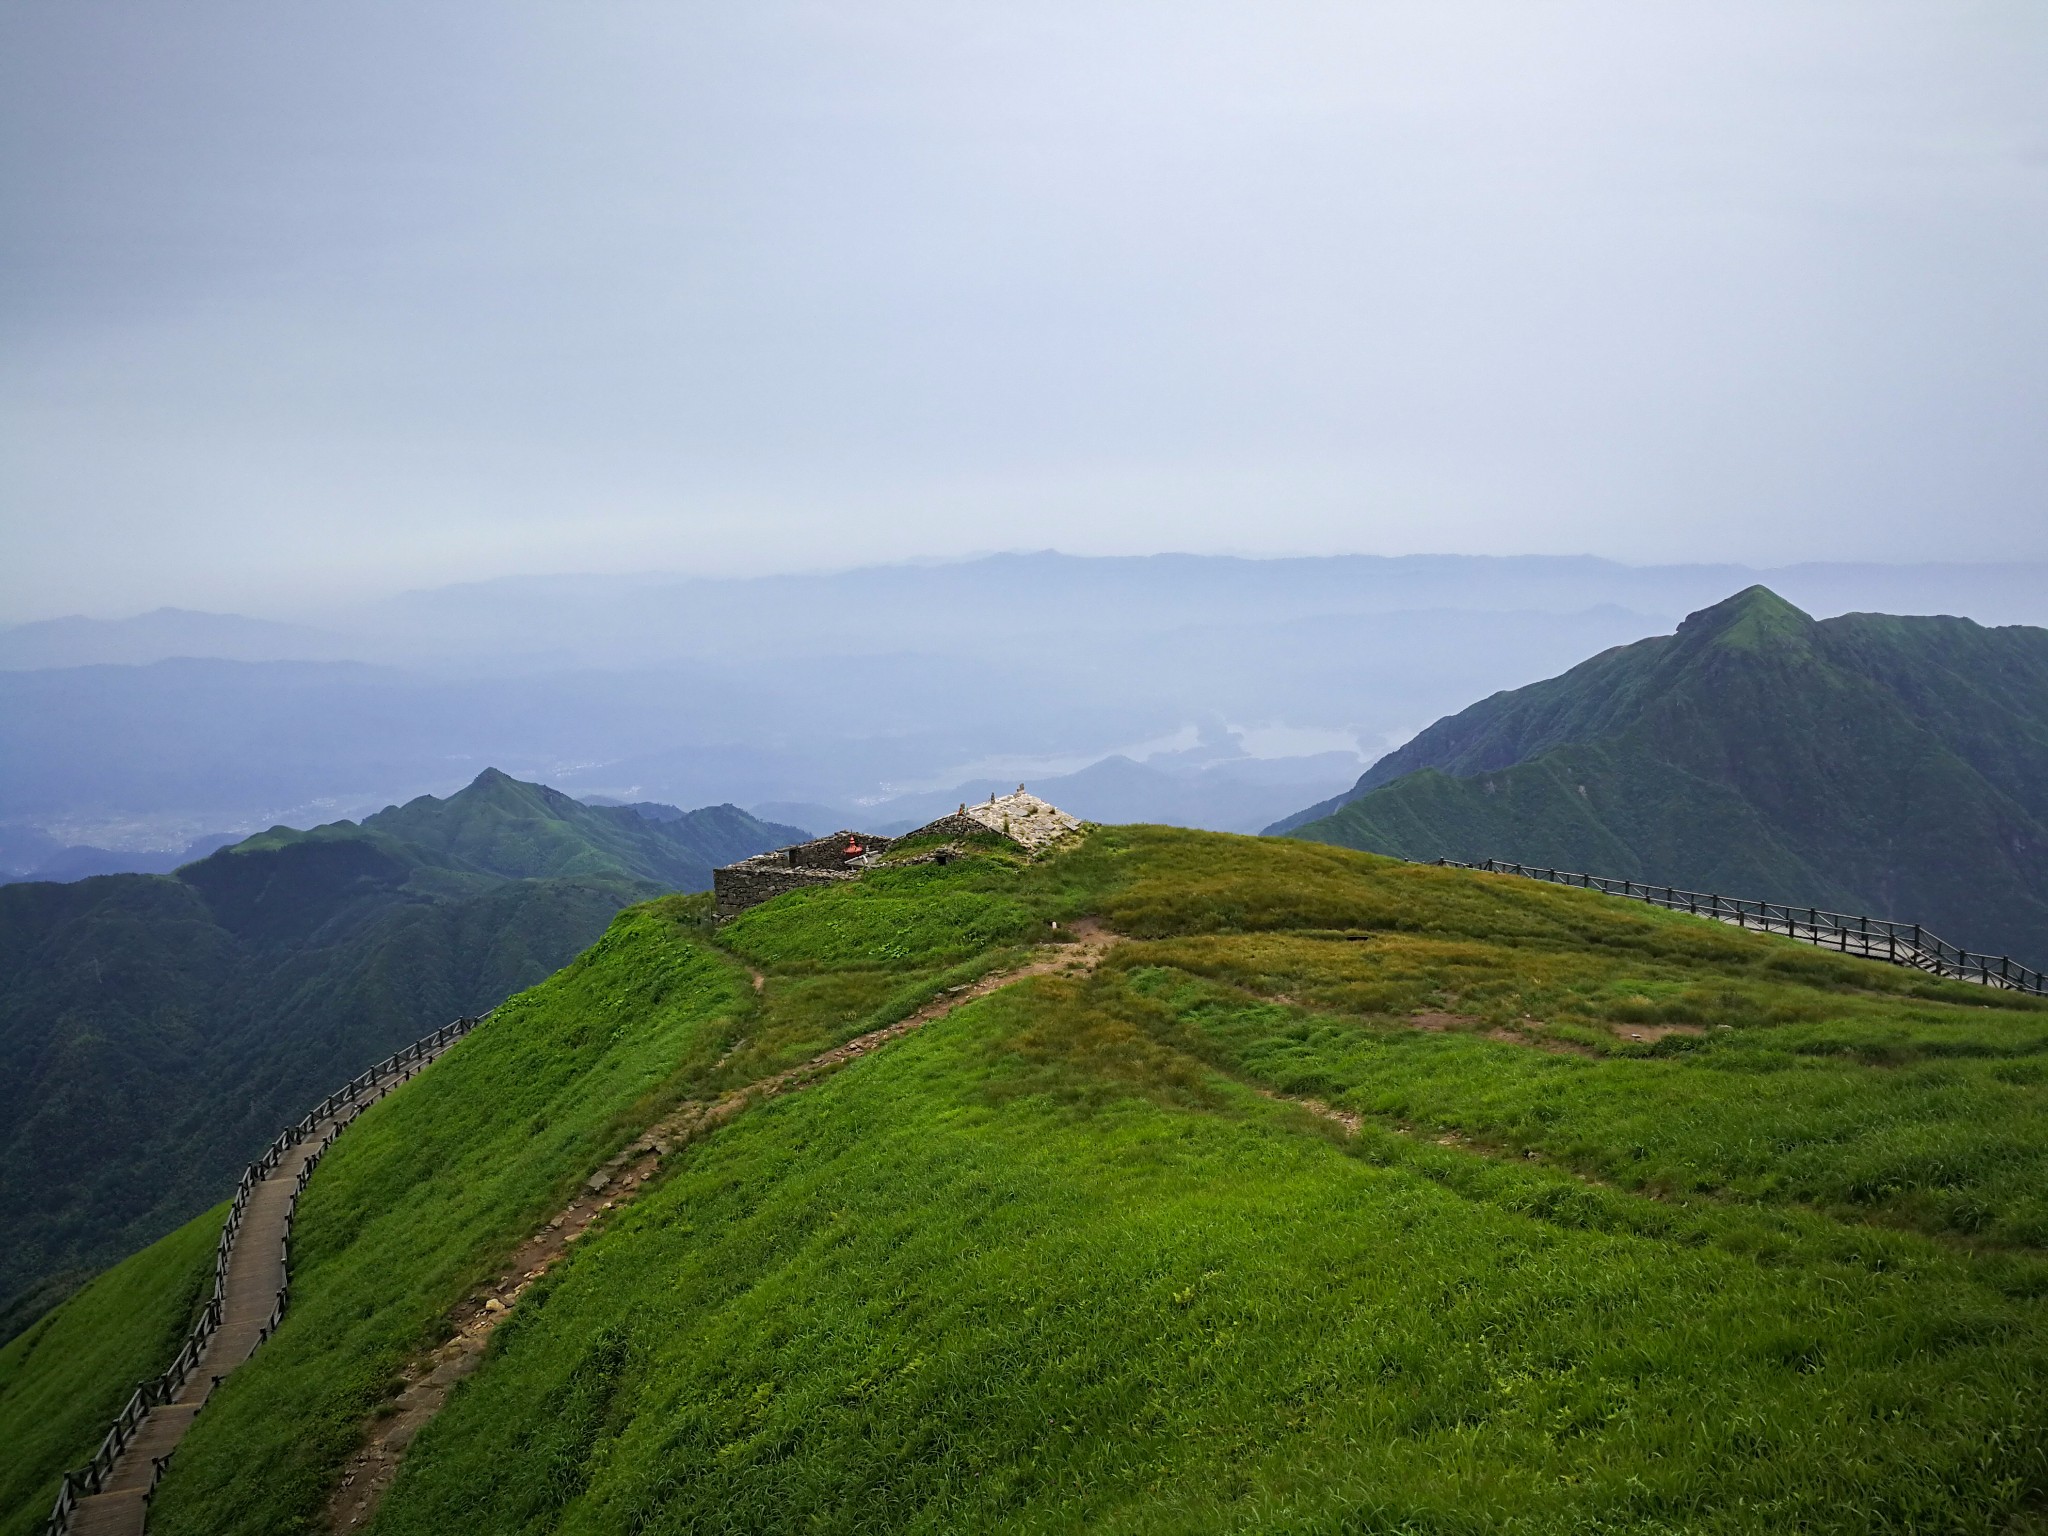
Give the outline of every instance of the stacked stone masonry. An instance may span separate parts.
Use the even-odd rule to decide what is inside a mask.
[[[963,806],[956,812],[905,835],[912,839],[930,834],[965,836],[995,832],[1031,852],[1048,845],[1080,827],[1078,820],[1019,787],[1017,793]]]
[[[775,850],[714,870],[715,913],[721,920],[790,891],[857,878],[863,863],[886,849],[894,839],[844,830],[836,834]]]

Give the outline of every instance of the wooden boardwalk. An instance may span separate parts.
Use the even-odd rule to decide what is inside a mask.
[[[230,1252],[223,1294],[222,1318],[193,1371],[173,1400],[152,1408],[112,1470],[102,1490],[78,1501],[68,1523],[69,1536],[142,1536],[159,1466],[179,1444],[217,1382],[246,1361],[263,1341],[287,1279],[286,1246],[300,1172],[323,1151],[332,1129],[412,1076],[434,1058],[430,1055],[412,1069],[378,1086],[313,1127],[250,1192],[243,1220]]]

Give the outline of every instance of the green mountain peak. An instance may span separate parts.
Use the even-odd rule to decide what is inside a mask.
[[[1688,616],[1678,627],[1678,638],[1695,642],[1708,641],[1725,646],[1753,649],[1788,640],[1805,640],[1815,623],[1811,616],[1759,583]]]
[[[1991,630],[1949,619],[1855,614],[1817,621],[1764,586],[1752,586],[1690,616],[1675,633],[1600,654],[1560,676],[1487,699],[1437,723],[1373,766],[1340,804],[1325,803],[1273,830],[1409,858],[1508,859],[1710,891],[1735,892],[1923,923],[1955,943],[2033,961],[2048,954],[2048,631],[2020,626]]]
[[[569,797],[540,784],[523,781],[495,767],[487,767],[462,789],[447,797],[447,804],[503,803],[526,808],[543,806],[554,809],[557,802],[573,805],[580,804]],[[419,797],[428,801],[434,797]]]
[[[70,884],[31,882],[0,887],[0,1231],[0,1335],[92,1268],[166,1231],[210,1203],[285,1121],[372,1061],[459,1014],[480,1011],[565,964],[624,906],[667,892],[708,890],[713,867],[803,838],[800,829],[761,822],[728,804],[653,819],[626,808],[588,807],[557,791],[490,769],[462,790],[305,831],[278,826],[167,875],[118,874]]]

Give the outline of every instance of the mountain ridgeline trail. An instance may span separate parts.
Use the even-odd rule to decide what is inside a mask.
[[[496,1328],[512,1317],[521,1297],[601,1221],[644,1191],[670,1153],[725,1125],[753,1105],[811,1085],[832,1072],[1012,983],[1039,975],[1086,976],[1120,938],[1089,918],[1068,925],[1063,942],[1024,962],[948,988],[904,1018],[829,1049],[802,1064],[725,1093],[712,1102],[687,1101],[613,1157],[588,1180],[577,1197],[528,1238],[493,1279],[463,1299],[451,1316],[452,1338],[407,1363],[398,1375],[404,1385],[395,1401],[374,1419],[364,1443],[351,1460],[327,1509],[327,1530],[337,1534],[357,1531],[374,1514],[418,1431],[441,1409],[455,1385],[478,1366]],[[760,972],[749,971],[757,982],[766,983]]]
[[[1506,860],[1715,892],[1756,891],[1782,902],[1917,922],[1967,948],[2048,967],[2048,630],[2023,626],[1987,628],[1964,619],[1852,613],[1818,622],[1760,586],[1690,616],[1675,633],[1602,652],[1558,677],[1490,697],[1440,721],[1373,765],[1350,792],[1278,823],[1272,831],[1421,860]]]
[[[293,1231],[292,1308],[263,1348],[220,1386],[170,1462],[149,1514],[154,1536],[269,1536],[294,1531],[564,1533],[1330,1529],[1708,1531],[2035,1530],[2048,1466],[2048,1004],[1585,890],[1408,863],[1306,841],[1095,827],[1038,858],[982,847],[944,864],[901,860],[713,922],[707,897],[668,896],[622,912],[597,943],[360,1118],[305,1185]],[[35,1387],[0,1352],[0,1423]],[[47,1320],[52,1339],[101,1295],[91,1288]]]

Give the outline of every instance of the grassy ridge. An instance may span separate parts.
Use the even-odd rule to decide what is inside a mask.
[[[226,1210],[225,1204],[197,1218],[99,1276],[56,1312],[46,1315],[0,1350],[0,1503],[0,1536],[24,1536],[38,1531],[56,1496],[60,1475],[88,1461],[137,1383],[164,1370],[175,1356],[210,1289],[214,1256]]]
[[[337,1143],[301,1199],[294,1232],[293,1309],[255,1361],[226,1381],[175,1458],[153,1514],[152,1529],[270,1532],[303,1529],[400,1361],[438,1328],[446,1309],[630,1134],[631,1123],[660,1104],[679,1065],[717,1054],[721,1025],[745,1009],[745,975],[689,938],[702,899],[672,898],[623,913],[579,962],[508,1004],[430,1070],[368,1111]],[[187,1490],[206,1489],[212,1512],[193,1521]]]
[[[462,1284],[660,1102],[748,1080],[998,961],[1048,919],[1095,910],[1132,938],[1088,981],[1045,978],[1004,991],[676,1155],[662,1183],[550,1273],[417,1443],[376,1527],[387,1532],[980,1529],[1513,1531],[2024,1530],[2048,1487],[2048,1271],[2026,1199],[2048,1152],[2041,1067],[2048,1010],[1609,899],[1306,845],[1123,827],[1029,867],[989,858],[893,871],[763,906],[717,935],[767,978],[760,995],[681,905],[637,909],[591,954],[365,1120],[309,1187],[295,1313],[198,1426],[161,1492],[158,1532],[299,1531],[406,1345],[428,1338]],[[1270,1095],[1308,1091],[1362,1116],[1356,1136]],[[1700,1036],[1630,1041],[1653,1022],[1702,1028]],[[635,1066],[578,1055],[615,1034]]]
[[[2007,1476],[2041,1466],[2039,1319],[1927,1241],[1733,1212],[1676,1222],[1638,1199],[1593,1197],[1557,1172],[1499,1167],[1483,1190],[1437,1175],[1453,1154],[1372,1144],[1362,1155],[1261,1099],[1180,1075],[1104,1029],[1087,997],[1045,981],[734,1128],[591,1250],[503,1338],[498,1357],[425,1436],[378,1529],[388,1532],[1320,1529],[1509,1530],[1861,1528],[1875,1518],[1932,1530],[2008,1504]],[[1093,1056],[1119,1061],[1122,1091],[1098,1103]],[[1757,1227],[1769,1232],[1775,1263],[1752,1258]]]
[[[1442,941],[1394,940],[1336,951],[1298,939],[1252,942],[1193,941],[1130,957],[1118,1005],[1143,1011],[1152,1027],[1204,1060],[1274,1089],[1440,1132],[1454,1131],[1515,1153],[1540,1152],[1602,1179],[1667,1196],[1714,1194],[1752,1200],[1789,1199],[2010,1246],[2048,1248],[2048,1009],[1848,996],[1787,979],[1701,981],[1669,963],[1609,962]],[[1699,1020],[1706,1033],[1631,1044],[1630,1024]],[[1443,1032],[1414,1030],[1409,1013],[1444,1006],[1475,1010]]]
[[[567,970],[509,1003],[426,1075],[369,1111],[327,1158],[302,1200],[294,1246],[294,1310],[256,1361],[229,1381],[181,1450],[154,1506],[153,1532],[272,1533],[311,1529],[334,1471],[352,1449],[400,1361],[438,1334],[444,1312],[638,1128],[685,1096],[707,1097],[766,1075],[906,1012],[1008,953],[988,940],[1013,934],[1025,905],[996,897],[1005,915],[990,927],[981,908],[938,901],[924,923],[903,923],[905,895],[929,888],[934,870],[914,868],[880,874],[834,904],[825,929],[850,957],[836,968],[809,956],[754,990],[742,959],[707,943],[707,898],[667,898],[622,914],[597,944]],[[764,908],[726,930],[737,950],[768,958],[790,947],[785,915]],[[1018,879],[1010,865],[955,875],[961,887]],[[1050,911],[1066,910],[1061,886],[1041,879],[1035,901]],[[807,892],[787,905],[806,912]]]

